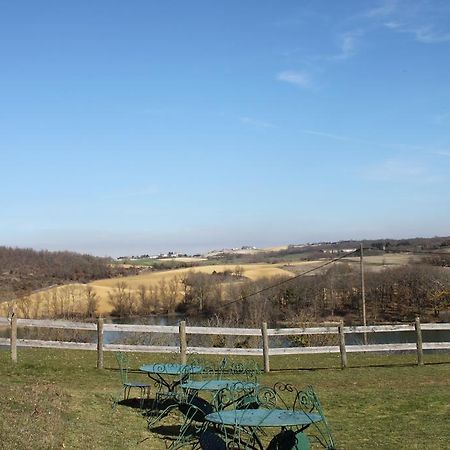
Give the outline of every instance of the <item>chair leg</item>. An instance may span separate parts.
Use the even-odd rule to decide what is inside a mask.
[[[145,390],[146,388],[141,387],[140,390],[140,409],[143,409],[145,398]]]

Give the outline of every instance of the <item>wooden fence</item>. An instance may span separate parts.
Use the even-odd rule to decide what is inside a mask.
[[[342,369],[347,366],[347,352],[373,352],[416,351],[418,364],[423,365],[423,350],[450,350],[450,342],[422,342],[422,330],[450,330],[450,323],[431,323],[421,324],[417,317],[415,323],[386,325],[362,326],[344,326],[342,322],[329,326],[302,328],[286,328],[268,329],[267,324],[263,323],[261,329],[248,328],[201,327],[189,326],[183,321],[177,326],[114,324],[105,323],[101,317],[95,323],[74,322],[58,320],[18,319],[14,316],[10,319],[0,317],[0,324],[10,328],[10,338],[0,338],[0,345],[10,345],[12,361],[17,361],[17,347],[36,347],[68,349],[97,350],[97,368],[103,368],[103,351],[151,352],[156,353],[180,353],[181,362],[186,362],[186,355],[190,353],[202,354],[263,356],[265,373],[270,371],[270,356],[311,354],[340,353]],[[90,343],[28,339],[17,339],[17,327],[45,328],[93,331],[97,336],[96,343]],[[178,335],[179,346],[104,344],[104,332],[162,333]],[[187,335],[208,335],[257,336],[262,339],[262,348],[193,347],[187,346]],[[415,331],[416,343],[375,344],[365,345],[346,345],[345,335],[351,333],[363,333],[402,332]],[[270,348],[269,341],[270,336],[326,335],[339,335],[339,345],[329,346]]]

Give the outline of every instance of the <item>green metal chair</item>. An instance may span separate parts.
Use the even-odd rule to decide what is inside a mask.
[[[231,386],[219,390],[213,397],[213,403],[215,411],[219,411],[227,409],[255,409],[259,408],[261,400],[259,399],[258,392],[258,386],[255,386],[246,382],[237,382]]]
[[[315,414],[320,416],[321,420],[310,425],[306,430],[300,429],[289,430],[295,432],[295,445],[290,447],[273,447],[276,448],[294,450],[305,450],[309,448],[310,442],[315,442],[326,449],[331,450],[336,448],[335,442],[333,436],[317,394],[312,386],[307,386],[300,390],[293,385],[284,383],[276,383],[273,388],[267,390],[261,389],[258,394],[261,406],[265,404],[270,408],[284,408],[302,412],[311,416]],[[288,438],[288,435],[283,436]]]
[[[129,399],[130,393],[132,388],[139,389],[139,400],[140,408],[142,409],[144,405],[145,398],[149,399],[150,393],[150,384],[142,382],[136,381],[132,381],[128,379],[128,370],[129,372],[128,358],[126,354],[122,352],[115,352],[115,356],[119,367],[123,389],[123,399],[125,400]]]
[[[190,446],[194,447],[196,441],[204,428],[205,416],[215,411],[212,404],[197,395],[187,394],[184,398],[180,398],[177,407],[179,411],[184,417],[184,421],[180,428],[179,434],[175,440],[167,447],[171,450],[174,450],[186,446]]]
[[[300,422],[296,425],[282,425],[282,430],[272,438],[266,450],[309,450],[313,443],[329,450],[335,449],[336,447],[330,428],[324,414],[319,400],[313,388],[309,386],[301,390],[290,384],[277,383],[272,387],[260,386],[253,391],[246,390],[244,382],[241,386],[236,385],[231,389],[225,388],[216,393],[214,404],[216,411],[228,411],[247,409],[260,409],[261,411],[280,410],[299,412],[311,420]],[[254,425],[252,427],[244,426],[238,424],[230,428],[230,423],[225,423],[216,427],[227,443],[240,449],[248,449],[263,448],[258,436],[267,436],[265,428]]]

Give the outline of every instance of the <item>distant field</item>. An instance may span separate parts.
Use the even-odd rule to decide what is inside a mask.
[[[200,257],[178,257],[176,258],[161,258],[156,259],[152,258],[130,259],[120,261],[113,263],[125,267],[150,267],[156,264],[186,263],[190,264],[190,263],[194,264],[206,262],[208,258]]]
[[[416,256],[410,254],[400,253],[393,253],[391,254],[380,255],[374,256],[364,256],[364,262],[366,266],[372,266],[376,265],[380,266],[387,265],[385,266],[400,265],[405,265],[411,262],[420,260],[420,258]],[[344,261],[360,262],[360,257],[348,257]]]
[[[112,310],[108,300],[108,292],[112,290],[119,282],[125,282],[130,289],[136,292],[140,285],[151,286],[156,286],[163,281],[168,282],[173,279],[182,277],[191,271],[210,274],[214,271],[221,272],[234,269],[237,265],[212,265],[208,266],[202,266],[191,268],[176,269],[172,270],[156,272],[149,272],[134,276],[115,278],[100,280],[90,283],[100,299],[99,312],[106,314]],[[240,266],[244,271],[243,275],[251,280],[255,280],[266,277],[281,276],[294,276],[291,272],[270,264],[249,264]]]
[[[98,280],[87,284],[92,287],[98,298],[99,302],[97,309],[99,313],[106,315],[110,313],[112,309],[109,299],[109,292],[112,292],[119,282],[124,282],[130,291],[137,293],[139,287],[143,285],[148,288],[151,287],[157,287],[162,281],[167,283],[176,278],[181,278],[191,271],[205,273],[232,271],[236,268],[236,264],[224,265],[212,265],[152,272],[146,272],[139,275]],[[282,264],[247,264],[238,266],[244,270],[243,275],[250,280],[255,280],[266,277],[283,276],[294,276],[292,272],[281,268]],[[54,291],[61,292],[70,288],[75,290],[88,285],[78,284],[70,284],[49,289],[38,295],[46,295],[51,296]],[[30,297],[36,299],[36,294]]]
[[[89,283],[99,298],[98,312],[105,315],[111,312],[111,307],[108,294],[119,282],[125,282],[130,290],[136,292],[141,285],[148,287],[152,286],[155,287],[160,283],[164,281],[166,283],[175,278],[180,278],[190,271],[205,273],[232,271],[236,268],[236,264],[215,264],[195,267],[143,273],[139,275],[100,280]],[[290,261],[287,265],[285,262],[276,264],[262,263],[247,264],[239,265],[243,270],[243,276],[251,280],[256,280],[267,277],[286,276],[292,276],[321,265],[328,261],[326,260],[318,260],[314,261]],[[383,256],[369,256],[364,258],[366,270],[381,270],[385,267],[401,265],[406,265],[414,259],[412,256],[403,254],[390,254]],[[344,260],[353,265],[359,264],[359,257],[350,257]],[[63,289],[63,287],[52,288],[55,289]]]
[[[182,276],[191,271],[202,273],[222,272],[228,270],[232,271],[236,266],[235,264],[223,265],[208,265],[190,268],[186,268],[155,272],[149,272],[138,275],[100,280],[89,283],[93,286],[114,287],[118,281],[125,281],[130,288],[136,289],[143,284],[147,285],[159,283],[163,279],[167,281],[173,278]],[[243,275],[248,278],[253,280],[264,277],[270,277],[280,275],[292,275],[291,273],[278,267],[278,265],[264,264],[251,264],[239,265],[244,271]]]

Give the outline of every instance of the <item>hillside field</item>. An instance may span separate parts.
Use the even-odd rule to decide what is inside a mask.
[[[91,282],[86,285],[78,284],[67,285],[73,287],[90,285],[99,299],[98,312],[104,315],[108,315],[112,309],[109,299],[109,294],[119,282],[124,282],[130,291],[137,293],[139,286],[156,287],[162,282],[168,282],[175,278],[180,279],[190,271],[210,274],[214,272],[234,271],[236,264],[216,264],[194,267],[160,271],[153,271],[144,272],[138,275],[104,279]],[[308,270],[318,267],[328,261],[324,260],[307,261],[303,260],[270,264],[266,263],[256,263],[239,265],[243,272],[243,276],[253,281],[258,279],[282,276],[292,277]],[[406,254],[390,254],[382,256],[369,256],[364,258],[366,271],[380,271],[384,268],[407,264],[415,259],[411,256]],[[359,257],[350,257],[343,262],[359,267]],[[59,290],[65,289],[64,285],[47,290],[51,294],[53,289]]]

